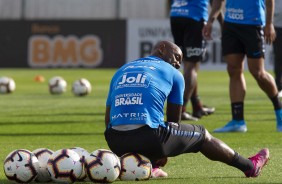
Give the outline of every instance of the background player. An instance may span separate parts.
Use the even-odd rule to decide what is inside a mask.
[[[274,67],[275,81],[279,92],[278,95],[279,98],[282,98],[282,54],[281,50],[282,46],[282,2],[281,0],[279,1],[275,1],[275,7],[274,20],[274,24],[277,35],[276,39],[273,44],[274,54]]]
[[[232,120],[225,125],[224,127],[214,130],[214,132],[247,132],[247,127],[244,118],[244,101],[246,90],[246,84],[243,72],[244,70],[244,57],[247,56],[248,67],[250,72],[260,87],[267,95],[272,102],[274,107],[276,117],[277,131],[282,131],[282,106],[281,102],[278,98],[278,91],[273,78],[264,68],[264,62],[265,42],[270,45],[275,39],[275,30],[272,22],[273,18],[274,4],[274,0],[226,0],[226,10],[222,36],[222,51],[224,59],[227,63],[227,69],[229,76],[229,91],[231,102],[232,116]],[[204,26],[203,33],[206,38],[211,39],[212,24],[223,6],[225,0],[214,0],[211,12],[207,24]]]
[[[182,112],[182,120],[192,120],[196,121],[203,116],[211,114],[215,111],[215,107],[209,107],[202,105],[198,93],[198,83],[197,76],[200,64],[205,54],[206,50],[206,42],[203,38],[202,33],[202,29],[208,17],[208,10],[209,0],[170,0],[170,19],[172,34],[174,38],[174,42],[180,47],[183,53],[183,60],[184,66],[183,73],[185,81],[184,102]],[[188,103],[189,99],[191,99],[192,109],[192,116],[186,111],[186,107]],[[218,18],[221,25],[223,21],[223,15],[220,13]]]

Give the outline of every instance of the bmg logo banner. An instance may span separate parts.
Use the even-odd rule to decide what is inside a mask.
[[[53,38],[47,36],[35,35],[29,39],[29,49],[28,61],[30,66],[35,67],[39,67],[54,66],[52,67],[61,66],[81,66],[92,67],[100,65],[102,61],[103,57],[103,52],[101,46],[101,42],[99,37],[92,35],[86,35],[82,38],[79,38],[73,35],[71,36],[65,37],[58,35]]]

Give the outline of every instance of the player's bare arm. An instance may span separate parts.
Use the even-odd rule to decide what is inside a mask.
[[[273,23],[274,9],[275,5],[275,1],[273,0],[266,0],[266,24],[264,29],[265,39],[266,43],[268,44],[272,44],[276,37],[276,35]]]
[[[110,113],[111,107],[109,106],[106,107],[105,118],[105,125],[107,128],[110,121]]]
[[[221,10],[217,17],[217,20],[219,23],[222,30],[224,20],[224,16],[222,10]],[[210,6],[212,6],[214,0],[210,0]]]
[[[221,12],[224,5],[225,0],[213,0],[212,7],[209,17],[209,18],[206,25],[203,28],[202,32],[204,37],[209,40],[212,39],[211,35],[212,29],[212,25],[214,21],[219,15]]]
[[[179,123],[181,119],[181,113],[182,105],[175,104],[169,103],[167,103],[167,111],[166,109],[167,121],[170,122],[174,122]]]

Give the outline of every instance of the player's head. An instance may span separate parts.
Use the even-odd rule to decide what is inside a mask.
[[[154,47],[152,51],[152,55],[156,56],[171,64],[173,66],[178,69],[180,68],[183,56],[181,49],[178,46],[171,42],[167,41],[159,41]]]

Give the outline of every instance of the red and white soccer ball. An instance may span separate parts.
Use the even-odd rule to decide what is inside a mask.
[[[56,151],[50,156],[50,157],[47,164],[47,168],[49,173],[50,173],[51,177],[54,182],[65,183],[71,183],[75,182],[79,178],[82,173],[83,164],[80,161],[80,156],[74,151],[70,149],[61,149]]]
[[[39,148],[31,152],[37,157],[37,158],[39,162],[39,168],[37,178],[36,176],[35,181],[40,182],[46,182],[51,181],[51,177],[48,171],[47,167],[47,163],[50,157],[53,153],[53,151],[49,149],[45,148]]]
[[[19,149],[11,152],[6,158],[4,162],[4,171],[6,176],[10,181],[18,183],[29,183],[33,181],[36,177],[39,169],[39,162],[35,155],[31,152],[29,150],[23,149]]]
[[[56,76],[50,79],[48,84],[49,86],[49,92],[52,94],[61,94],[65,92],[67,87],[67,83],[63,78],[59,76]]]
[[[80,157],[80,162],[81,162],[83,166],[82,173],[78,179],[80,181],[82,181],[86,179],[87,178],[86,169],[85,171],[85,166],[86,158],[90,155],[88,151],[83,148],[79,147],[72,147],[74,148],[69,148],[72,150],[76,152]]]
[[[16,86],[15,82],[12,78],[8,77],[0,77],[0,92],[1,94],[5,94],[12,93],[14,90],[15,92]]]
[[[109,183],[115,181],[118,177],[120,173],[120,161],[116,154],[109,150],[103,149],[99,149],[94,151],[86,158],[86,170],[88,177],[92,182]]]
[[[90,93],[92,89],[90,82],[86,79],[84,78],[82,78],[77,80],[73,83],[72,87],[72,91],[74,95],[79,96],[84,96]]]
[[[126,153],[120,157],[121,165],[121,172],[119,178],[122,180],[137,180],[135,181],[144,180],[148,180],[151,176],[152,169],[152,165],[149,159],[146,157],[140,154],[134,153]]]

